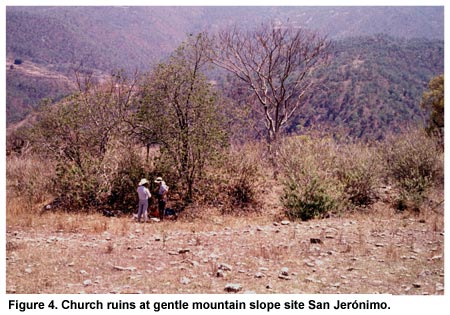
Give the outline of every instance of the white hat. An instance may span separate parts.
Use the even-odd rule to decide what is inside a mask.
[[[144,178],[145,179],[141,179],[140,183],[139,181],[139,186],[143,185],[149,182],[148,181],[148,180]]]
[[[163,182],[163,181],[162,177],[157,177],[155,181],[153,182],[158,183]]]

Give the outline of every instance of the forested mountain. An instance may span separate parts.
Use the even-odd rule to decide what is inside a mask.
[[[444,42],[437,40],[417,39],[403,40],[385,36],[373,36],[344,39],[334,42],[332,55],[328,64],[314,74],[316,83],[307,103],[292,125],[291,129],[312,125],[322,125],[327,129],[358,137],[380,138],[385,135],[387,130],[397,130],[407,124],[423,122],[425,113],[420,107],[420,103],[423,92],[428,88],[428,83],[431,78],[444,72]]]
[[[444,16],[442,7],[207,7],[194,7],[7,7],[7,56],[11,58],[20,58],[43,64],[48,64],[58,68],[64,68],[67,64],[82,63],[89,67],[108,71],[114,68],[140,68],[148,66],[173,50],[184,40],[187,34],[205,31],[213,32],[235,24],[243,28],[249,28],[264,22],[272,21],[316,30],[332,38],[339,38],[382,33],[395,37],[413,38],[418,37],[443,40],[444,34],[443,26]]]
[[[241,28],[249,28],[267,21],[309,28],[326,35],[333,42],[329,64],[314,74],[315,87],[301,113],[291,126],[290,131],[314,124],[323,125],[330,129],[343,129],[355,136],[379,137],[385,128],[395,128],[406,122],[420,120],[423,116],[419,108],[421,94],[432,77],[443,73],[443,27],[444,13],[443,7],[195,7],[7,7],[6,33],[7,45],[7,101],[6,108],[8,124],[20,121],[32,107],[36,106],[41,98],[48,97],[57,99],[73,90],[72,69],[81,66],[105,75],[119,69],[145,71],[173,51],[188,35],[203,31],[212,32],[235,25]]]

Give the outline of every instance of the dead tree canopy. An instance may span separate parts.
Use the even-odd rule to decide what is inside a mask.
[[[235,28],[219,33],[214,40],[215,45],[211,58],[216,65],[231,72],[246,84],[256,100],[254,108],[261,113],[264,120],[265,131],[270,151],[274,145],[276,154],[276,144],[283,129],[302,104],[302,99],[310,86],[309,73],[320,63],[326,59],[326,53],[329,42],[318,34],[304,29],[291,27],[277,27],[273,25],[263,25],[257,29],[250,31],[245,31]]]

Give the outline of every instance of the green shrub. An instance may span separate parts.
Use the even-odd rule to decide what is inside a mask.
[[[228,193],[232,206],[246,206],[256,202],[256,197],[261,174],[260,173],[260,164],[255,156],[247,153],[252,153],[250,152],[242,151],[240,152],[236,150],[229,155],[233,155],[228,158],[228,164],[227,173],[229,178],[228,183]]]
[[[228,148],[217,162],[209,167],[204,178],[198,182],[198,186],[201,191],[203,199],[198,201],[220,208],[223,214],[239,214],[246,212],[255,211],[259,209],[260,202],[259,193],[264,182],[263,165],[260,153],[264,150],[262,146],[249,143],[243,146]]]
[[[326,138],[310,138],[306,136],[294,137],[285,140],[280,150],[280,160],[281,174],[284,179],[284,192],[281,198],[287,216],[292,219],[308,220],[317,217],[322,217],[330,212],[336,212],[340,210],[342,199],[342,184],[334,177],[334,170],[337,160],[335,143],[332,139]]]
[[[120,211],[124,213],[131,213],[135,211],[137,206],[137,194],[136,192],[137,186],[140,180],[146,176],[142,166],[143,164],[139,155],[130,150],[127,155],[126,153],[119,162],[117,171],[112,180],[111,187],[111,192],[108,198],[108,204],[112,209]]]
[[[425,198],[428,190],[434,186],[442,186],[444,177],[443,164],[443,155],[435,139],[427,135],[423,130],[417,129],[411,129],[399,135],[391,136],[387,139],[383,149],[383,154],[385,169],[385,174],[387,181],[391,182],[400,191],[396,203],[400,206],[396,207],[401,210],[410,204],[409,208],[419,209],[421,204]]]
[[[87,211],[92,210],[96,211],[98,206],[103,204],[108,191],[108,183],[102,180],[102,168],[97,165],[94,161],[91,165],[86,165],[82,168],[75,163],[63,162],[58,162],[56,168],[56,179],[54,185],[55,189],[54,191],[60,202],[61,207],[68,211]]]
[[[377,189],[380,185],[380,173],[381,161],[376,151],[376,149],[362,144],[346,144],[341,146],[338,152],[338,159],[335,171],[337,178],[343,185],[344,199],[348,204],[356,207],[363,206],[367,206],[375,202],[377,195]]]
[[[337,202],[329,193],[321,180],[315,177],[310,180],[304,186],[292,180],[285,184],[284,193],[281,200],[286,210],[286,215],[291,219],[300,219],[304,221],[314,218],[322,217],[335,208],[337,204]]]

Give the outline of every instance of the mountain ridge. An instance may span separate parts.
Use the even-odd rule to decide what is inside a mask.
[[[59,63],[84,61],[87,66],[103,70],[110,70],[114,68],[140,68],[147,67],[167,55],[185,39],[187,34],[205,31],[213,32],[236,24],[244,28],[250,28],[263,22],[287,23],[300,27],[310,28],[334,39],[382,33],[390,36],[407,38],[422,37],[444,40],[443,25],[444,17],[442,7],[272,7],[132,7],[7,7],[7,56],[11,58],[33,58],[40,63]],[[34,45],[31,49],[23,45]],[[97,60],[91,61],[92,55]],[[62,49],[60,55],[55,53]],[[121,51],[127,57],[121,56]]]
[[[243,28],[252,28],[260,23],[270,21],[279,25],[288,24],[295,27],[311,28],[326,34],[335,45],[332,62],[323,72],[316,74],[316,79],[321,84],[309,99],[304,111],[293,121],[290,131],[313,124],[326,124],[334,128],[356,124],[349,133],[358,137],[368,129],[406,121],[418,121],[424,118],[419,107],[421,95],[432,77],[443,73],[443,7],[134,7],[7,7],[7,123],[19,122],[44,96],[57,100],[70,91],[70,85],[66,82],[74,68],[81,68],[105,74],[122,69],[130,72],[137,69],[144,72],[167,56],[190,34],[206,30],[213,33],[236,24]],[[63,80],[35,77],[19,72],[28,65],[60,76]],[[375,117],[381,103],[385,117]],[[18,59],[22,64],[17,66],[12,63]],[[393,110],[389,109],[389,101],[393,104]]]

